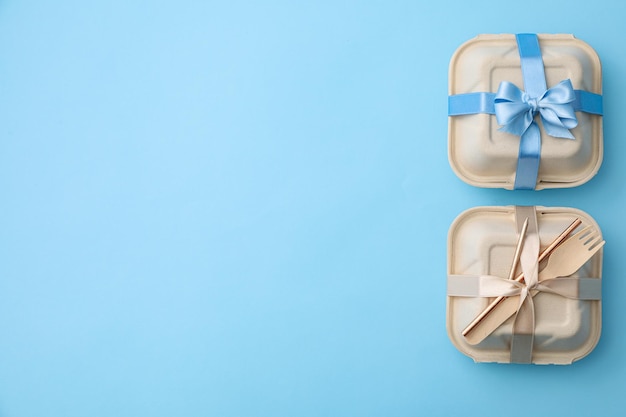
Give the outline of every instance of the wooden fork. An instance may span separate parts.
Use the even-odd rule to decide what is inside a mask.
[[[587,226],[556,247],[548,259],[547,264],[539,273],[539,281],[560,277],[568,276],[574,273],[579,269],[597,252],[601,249],[605,242],[601,237],[600,232],[591,226]],[[519,296],[499,297],[486,309],[491,309],[485,314],[481,313],[482,319],[473,321],[464,331],[463,335],[468,343],[474,345],[479,343],[494,331],[511,316],[516,312],[519,302]],[[531,291],[531,296],[535,295],[537,291]]]

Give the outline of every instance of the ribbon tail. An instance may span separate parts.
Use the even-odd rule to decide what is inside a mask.
[[[514,320],[510,359],[511,363],[520,363],[527,364],[532,363],[532,355],[534,340],[535,316],[532,296],[529,294],[525,298]]]
[[[538,175],[540,159],[541,143],[541,134],[537,123],[533,121],[525,132],[521,136],[516,174],[514,186],[514,189],[525,190],[533,190],[536,186]]]

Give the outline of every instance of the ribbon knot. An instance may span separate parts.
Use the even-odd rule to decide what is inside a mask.
[[[537,98],[531,98],[525,91],[522,96],[522,101],[528,104],[532,112],[533,116],[537,114],[539,108],[539,104]]]
[[[538,97],[531,97],[512,83],[505,81],[501,82],[494,102],[494,106],[497,122],[502,126],[499,130],[520,136],[524,134],[534,122],[535,115],[539,113],[546,133],[552,137],[575,139],[569,130],[577,126],[577,120],[573,106],[576,96],[570,80],[568,79],[547,90]]]

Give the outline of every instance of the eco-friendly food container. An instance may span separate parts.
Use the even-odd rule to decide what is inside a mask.
[[[540,56],[527,59],[528,64],[523,72],[521,45],[514,34],[480,35],[462,44],[452,56],[449,67],[449,131],[448,144],[449,162],[456,175],[469,184],[480,187],[515,189],[518,162],[524,152],[520,147],[520,135],[502,131],[494,112],[494,99],[503,82],[512,83],[521,90],[520,100],[528,101],[535,112],[533,116],[540,133],[540,156],[538,171],[532,188],[539,189],[573,187],[585,183],[597,173],[601,164],[603,153],[601,64],[597,54],[588,44],[571,35],[557,34],[537,34]],[[545,79],[546,88],[550,89],[569,79],[576,98],[571,102],[577,121],[576,127],[567,128],[574,138],[555,137],[546,133],[546,122],[536,109],[538,97],[523,97],[532,77]],[[541,59],[545,74],[530,74],[534,71],[541,73]]]
[[[515,316],[510,318],[478,344],[470,344],[462,334],[467,325],[484,310],[493,299],[485,297],[461,296],[450,295],[450,276],[461,278],[487,275],[507,278],[509,274],[519,235],[517,225],[520,217],[515,215],[519,207],[506,206],[502,207],[480,207],[469,209],[458,216],[449,229],[448,242],[448,267],[447,329],[450,340],[458,350],[478,362],[511,362],[512,329]],[[532,364],[569,364],[586,356],[594,349],[601,333],[601,302],[598,294],[596,299],[573,299],[545,291],[540,291],[533,297],[535,325],[532,349]],[[575,232],[590,225],[602,239],[599,227],[591,216],[577,209],[560,207],[537,207],[528,208],[536,212],[536,226],[541,249],[548,247],[570,225],[578,218],[582,223]],[[582,267],[570,277],[584,279],[596,285],[597,295],[601,284],[602,245]],[[549,257],[538,265],[541,271]]]

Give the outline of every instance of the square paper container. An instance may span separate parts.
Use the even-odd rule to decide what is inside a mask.
[[[515,216],[515,207],[481,207],[470,209],[459,215],[450,228],[448,239],[448,274],[486,274],[504,277],[508,276],[518,237]],[[538,364],[569,364],[589,354],[598,342],[601,331],[601,301],[574,300],[552,294],[541,292],[534,297],[536,327],[532,362]],[[469,345],[460,332],[486,307],[491,299],[447,296],[447,330],[450,339],[457,349],[477,362],[509,362],[513,316],[509,319],[478,345]],[[587,214],[577,209],[537,207],[537,218],[541,248],[545,248],[578,217],[583,221],[579,228],[591,225],[600,230],[597,223]],[[601,249],[572,277],[601,277],[602,253]]]
[[[469,184],[480,187],[513,189],[520,140],[518,136],[499,131],[495,116],[486,114],[469,115],[449,117],[449,159],[452,169],[461,179]],[[539,124],[542,136],[541,158],[536,189],[573,187],[585,183],[597,173],[602,161],[603,148],[602,117],[577,111],[578,126],[571,130],[575,140],[551,137],[545,133],[541,121]],[[451,59],[449,71],[449,95],[476,92],[487,92],[496,93],[502,80],[512,82],[520,88],[524,88],[517,44],[514,35],[480,35],[459,47]],[[569,35],[538,35],[544,65],[548,89],[566,79],[570,79],[574,88],[598,94],[602,93],[601,65],[598,56],[588,44]]]

